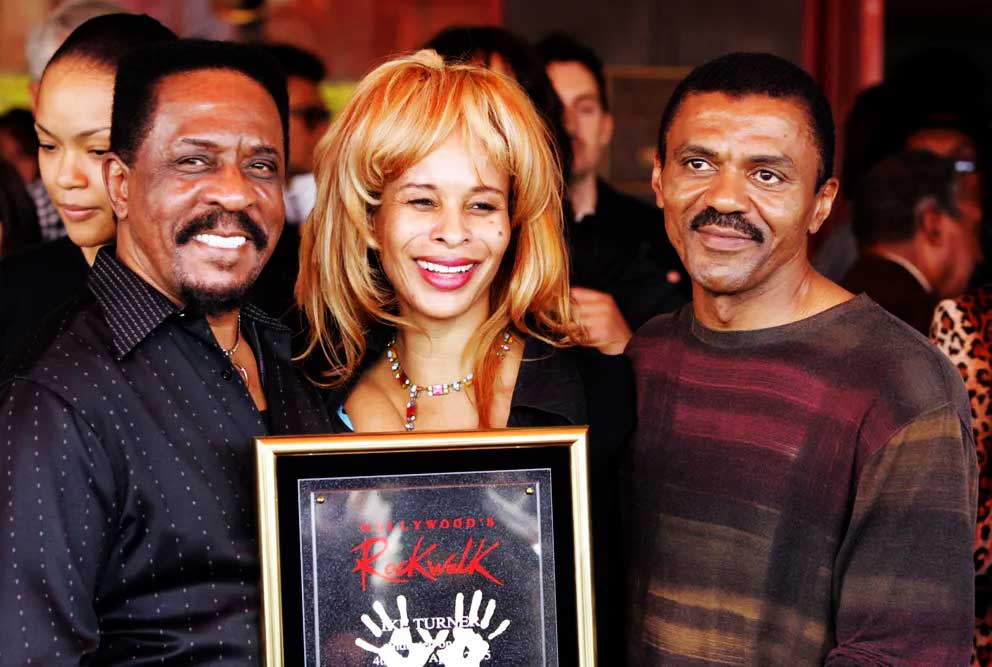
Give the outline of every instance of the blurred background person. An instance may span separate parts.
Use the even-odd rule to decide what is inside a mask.
[[[40,230],[41,239],[46,241],[59,239],[66,235],[66,230],[53,203],[48,195],[40,176],[38,160],[38,141],[32,113],[25,109],[13,109],[0,116],[0,154],[16,167],[35,208],[35,218]]]
[[[29,78],[29,86],[32,102],[36,102],[38,90],[44,71],[52,57],[71,32],[90,19],[102,15],[126,11],[120,4],[106,0],[71,0],[61,4],[42,22],[32,28],[27,35],[25,49]]]
[[[285,191],[286,221],[288,225],[298,226],[304,223],[314,205],[316,196],[316,186],[313,175],[313,159],[315,146],[328,128],[330,114],[321,96],[319,87],[326,75],[326,67],[316,55],[290,44],[271,44],[263,46],[278,62],[286,75],[290,104],[288,184]]]
[[[585,343],[607,354],[621,352],[635,329],[655,314],[672,311],[685,301],[667,281],[663,269],[652,260],[649,245],[636,235],[618,234],[604,225],[576,224],[570,205],[565,201],[564,212],[576,317],[586,332]],[[550,128],[566,179],[570,181],[574,163],[571,139],[565,125],[564,107],[548,76],[543,62],[529,43],[505,29],[487,27],[458,27],[447,29],[428,42],[427,48],[435,49],[450,62],[473,62],[514,78],[520,83]]]
[[[922,151],[908,151],[887,157],[870,169],[861,182],[854,202],[852,228],[859,245],[859,257],[840,284],[853,293],[866,293],[881,306],[925,335],[929,333],[934,308],[939,300],[963,293],[974,270],[982,256],[980,231],[982,216],[981,202],[955,169],[953,160]]]
[[[599,176],[598,170],[608,150],[613,135],[614,119],[610,111],[603,64],[595,52],[564,33],[551,33],[538,42],[537,49],[546,66],[548,75],[563,105],[565,127],[571,141],[573,160],[570,180],[566,192],[576,224],[608,226],[612,234],[631,234],[644,240],[651,249],[651,258],[664,270],[667,282],[677,286],[687,301],[691,296],[691,286],[680,259],[668,239],[664,226],[663,213],[655,206],[637,198],[620,192]]]
[[[16,167],[0,157],[0,259],[20,250],[40,242],[41,237],[33,202]]]
[[[131,14],[112,14],[92,18],[74,31],[58,49],[44,71],[37,93],[35,119],[40,148],[39,161],[42,181],[66,225],[68,236],[0,261],[0,357],[9,352],[19,338],[25,337],[46,315],[79,292],[100,247],[114,242],[117,228],[102,176],[103,157],[109,149],[112,101],[116,68],[122,57],[134,48],[177,38],[173,33],[152,18]]]
[[[291,327],[301,328],[295,308],[294,288],[299,267],[300,225],[305,223],[314,205],[317,193],[313,172],[314,148],[327,129],[330,115],[321,96],[319,87],[327,72],[321,60],[311,53],[288,44],[269,44],[262,47],[275,58],[286,75],[289,98],[289,158],[287,182],[283,192],[286,212],[286,223],[273,253],[260,275],[251,288],[250,300],[266,312],[282,320]]]

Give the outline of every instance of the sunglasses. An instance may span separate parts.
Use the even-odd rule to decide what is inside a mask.
[[[308,129],[313,130],[323,122],[327,122],[330,118],[330,113],[324,106],[314,104],[300,107],[290,108],[290,114],[299,118],[304,122]]]

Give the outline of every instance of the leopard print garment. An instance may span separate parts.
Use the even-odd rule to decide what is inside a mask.
[[[979,471],[978,509],[974,558],[976,570],[976,624],[971,665],[992,665],[992,575],[990,571],[992,547],[992,472],[987,465],[992,445],[992,417],[990,405],[992,398],[992,361],[989,350],[992,340],[992,286],[976,290],[956,299],[942,301],[937,307],[931,329],[931,339],[955,364],[961,373],[970,398]]]

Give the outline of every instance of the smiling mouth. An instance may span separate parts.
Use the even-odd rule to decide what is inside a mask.
[[[212,234],[203,233],[193,236],[194,240],[210,247],[222,249],[239,249],[246,243],[247,239],[243,236],[223,236]]]
[[[423,269],[432,273],[447,274],[457,274],[466,273],[476,266],[475,262],[461,265],[452,265],[452,266],[434,263],[424,260],[416,260],[417,264]]]

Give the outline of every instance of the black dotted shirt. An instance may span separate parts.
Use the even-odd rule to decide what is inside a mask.
[[[267,419],[259,413],[242,381],[218,346],[203,316],[180,310],[106,251],[100,252],[83,297],[52,316],[27,348],[16,354],[0,385],[0,644],[0,665],[259,664],[259,604],[255,478],[252,438],[258,435],[327,432],[330,425],[322,401],[289,363],[289,330],[250,305],[242,309],[243,335],[255,352],[268,404]]]

